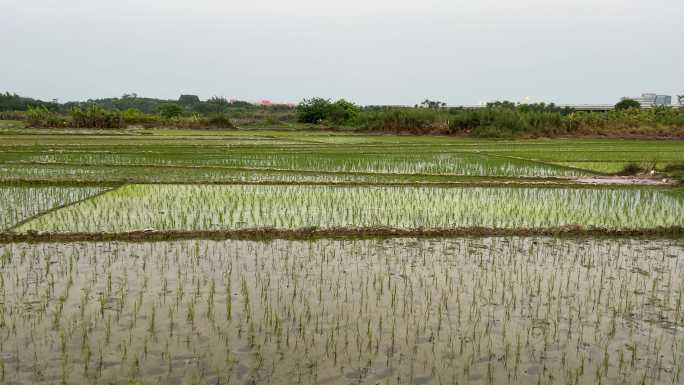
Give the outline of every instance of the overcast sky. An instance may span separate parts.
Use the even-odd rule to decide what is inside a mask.
[[[473,104],[495,100],[524,100],[563,103],[613,103],[621,96],[652,92],[684,95],[684,1],[680,0],[323,0],[36,0],[0,0],[0,90],[46,99],[72,100],[116,96],[133,92],[147,97],[177,98],[180,93],[198,94],[202,99],[216,95],[255,101],[296,102],[306,97],[344,98],[362,104],[415,104],[426,98],[457,104]]]

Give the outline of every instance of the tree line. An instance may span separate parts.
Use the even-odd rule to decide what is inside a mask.
[[[31,108],[41,107],[53,112],[69,113],[73,108],[86,108],[92,106],[97,106],[105,109],[122,111],[132,109],[148,114],[169,113],[181,115],[186,114],[196,114],[205,115],[220,114],[238,110],[260,110],[267,109],[280,111],[293,109],[287,105],[276,105],[262,106],[239,100],[232,100],[219,96],[214,96],[206,100],[202,100],[196,95],[183,94],[177,99],[164,99],[141,97],[134,93],[125,94],[120,97],[95,99],[89,99],[84,101],[60,103],[56,101],[48,102],[33,98],[20,96],[14,93],[0,93],[0,111],[27,111]]]
[[[684,137],[684,109],[661,107],[644,110],[635,100],[622,100],[614,110],[606,112],[582,112],[545,103],[519,104],[506,101],[490,103],[480,108],[447,107],[444,102],[426,99],[412,107],[372,106],[360,106],[344,99],[334,100],[318,97],[305,99],[296,106],[282,105],[259,106],[243,101],[230,101],[222,97],[213,97],[203,101],[196,95],[181,95],[178,99],[172,100],[139,97],[135,94],[126,94],[119,98],[92,99],[84,102],[57,103],[56,101],[46,102],[9,93],[0,94],[0,119],[25,120],[33,127],[120,128],[130,127],[225,128],[239,127],[340,129],[379,132],[409,133],[421,135],[432,134],[492,137],[603,135],[619,136],[623,134],[668,137]]]

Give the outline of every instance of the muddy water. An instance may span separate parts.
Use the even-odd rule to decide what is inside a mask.
[[[2,382],[10,384],[111,384],[448,384],[625,383],[682,384],[684,360],[684,242],[667,240],[561,240],[549,238],[481,238],[477,239],[421,239],[284,241],[189,241],[142,243],[9,244],[0,246],[0,364]]]

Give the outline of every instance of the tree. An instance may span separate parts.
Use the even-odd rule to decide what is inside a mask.
[[[174,103],[164,103],[166,104],[161,104],[159,107],[159,112],[162,117],[167,119],[177,117],[181,115],[183,111],[181,107],[178,105]]]
[[[357,116],[361,109],[353,103],[347,101],[343,99],[339,99],[339,100],[329,106],[328,111],[326,115],[326,119],[338,124],[348,122],[352,120]]]
[[[512,102],[506,100],[502,101],[488,102],[485,107],[492,108],[501,108],[512,109],[516,109],[517,105],[515,105],[517,104]]]
[[[437,109],[442,107],[446,107],[446,103],[438,101],[434,101],[427,99],[420,103],[421,107],[426,108]]]
[[[211,110],[215,113],[222,113],[226,111],[230,104],[228,100],[224,97],[216,96],[214,96],[207,100],[207,104],[211,107]]]
[[[315,124],[327,118],[330,109],[331,103],[329,99],[324,99],[319,97],[315,97],[310,99],[304,99],[296,108],[297,117],[300,122],[307,123],[311,123]]]
[[[615,110],[624,110],[635,109],[639,109],[641,108],[641,104],[637,101],[632,99],[626,98],[625,98],[618,102],[615,106]]]
[[[255,105],[251,103],[246,101],[236,100],[231,100],[228,105],[232,108],[251,108],[255,107]],[[268,107],[274,107],[272,106],[274,105],[270,106]]]
[[[357,105],[343,99],[340,99],[333,103],[328,99],[324,99],[319,97],[315,97],[310,99],[304,99],[296,108],[297,117],[300,122],[315,124],[325,120],[332,123],[339,124],[347,123],[351,121],[358,115],[361,110]]]
[[[60,109],[60,104],[56,102],[47,102],[35,99],[23,97],[16,94],[7,92],[3,93],[0,92],[0,111],[27,111],[31,107],[45,107],[51,110],[55,111]]]

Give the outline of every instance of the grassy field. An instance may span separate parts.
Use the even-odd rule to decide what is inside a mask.
[[[195,131],[186,130],[35,130],[0,121],[0,384],[407,384],[684,384],[684,189],[677,183],[642,185],[628,183],[647,176],[616,177],[628,164],[656,172],[650,183],[678,176],[684,161],[684,141],[666,140],[562,139],[502,141],[447,137],[373,135],[341,132],[271,130]],[[585,180],[623,183],[616,185],[586,184]]]

